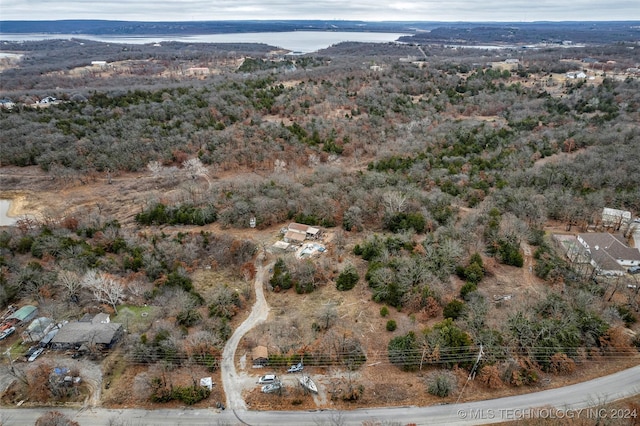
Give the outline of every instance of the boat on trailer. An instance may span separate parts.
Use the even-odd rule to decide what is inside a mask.
[[[318,393],[318,389],[317,386],[309,376],[305,375],[304,375],[298,379],[302,387],[309,391],[314,393]]]

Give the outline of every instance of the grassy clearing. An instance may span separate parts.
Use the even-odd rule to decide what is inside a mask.
[[[5,354],[9,353],[12,359],[16,359],[23,356],[27,351],[30,345],[26,343],[23,343],[21,339],[19,339],[14,343],[4,352]],[[33,346],[38,343],[32,343]]]
[[[151,325],[159,308],[152,306],[123,305],[118,307],[118,315],[112,318],[112,322],[121,323],[130,332],[142,332],[148,329]]]
[[[226,285],[230,288],[235,289],[245,300],[249,298],[251,293],[251,283],[233,276],[229,271],[221,270],[197,270],[192,275],[194,289],[206,299],[204,300],[210,300],[211,296],[219,286]]]

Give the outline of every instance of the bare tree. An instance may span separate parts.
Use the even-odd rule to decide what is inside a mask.
[[[147,169],[152,173],[154,177],[158,177],[161,175],[163,167],[161,163],[157,161],[152,161],[147,164]]]
[[[116,314],[117,314],[117,305],[123,300],[125,288],[124,285],[114,278],[104,273],[89,269],[82,279],[82,286],[92,292],[94,297],[98,302],[107,304],[113,307]]]
[[[387,212],[390,214],[394,214],[402,212],[406,206],[407,198],[406,194],[396,191],[389,191],[383,194],[383,203]]]
[[[82,281],[80,276],[76,272],[67,270],[63,270],[58,274],[58,278],[56,282],[58,286],[63,288],[66,294],[67,300],[72,301],[76,301],[80,291],[82,287]]]
[[[211,182],[210,182],[207,169],[204,165],[199,158],[193,158],[183,162],[182,165],[186,173],[190,175],[191,179],[194,180],[198,177],[204,177],[209,184],[209,188],[211,186]]]
[[[330,302],[325,304],[322,309],[317,318],[317,319],[321,326],[323,330],[328,330],[335,322],[338,317],[336,306],[335,302]]]
[[[281,173],[285,171],[286,171],[286,165],[287,167],[286,161],[278,159],[276,159],[274,163],[274,172],[277,173]]]

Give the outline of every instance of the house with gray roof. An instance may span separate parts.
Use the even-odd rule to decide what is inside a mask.
[[[53,349],[76,349],[82,346],[90,347],[96,346],[102,349],[110,349],[119,341],[124,332],[122,323],[114,323],[106,321],[103,316],[98,315],[91,321],[82,321],[70,322],[64,325],[56,335],[51,339],[50,344]]]
[[[599,275],[624,275],[629,267],[640,265],[640,251],[636,248],[628,247],[622,235],[606,233],[583,233],[577,235],[577,240],[586,249],[589,254],[591,259],[590,263],[596,270]]]

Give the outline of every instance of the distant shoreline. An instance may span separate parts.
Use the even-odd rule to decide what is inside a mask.
[[[460,44],[461,39],[467,43],[488,45],[505,42],[523,44],[552,43],[590,44],[637,43],[640,39],[640,20],[618,21],[555,21],[505,22],[387,21],[378,22],[362,21],[290,20],[274,21],[203,21],[161,22],[94,20],[61,20],[57,21],[0,21],[0,39],[4,40],[10,35],[16,40],[20,35],[41,34],[41,38],[56,38],[97,39],[110,38],[109,42],[119,39],[126,39],[132,44],[141,39],[165,40],[170,39],[182,39],[186,42],[205,42],[202,38],[231,37],[245,38],[257,34],[296,34],[296,38],[302,34],[366,34],[377,35],[402,34],[404,42],[432,44]]]
[[[187,43],[234,44],[264,44],[293,52],[310,53],[323,49],[342,42],[384,43],[396,42],[400,37],[410,35],[406,33],[338,31],[308,31],[269,32],[187,35],[178,36],[166,35],[103,35],[99,36],[83,34],[14,33],[0,33],[0,40],[5,41],[20,42],[54,40],[85,40],[106,43],[131,44],[158,44],[174,42]]]

